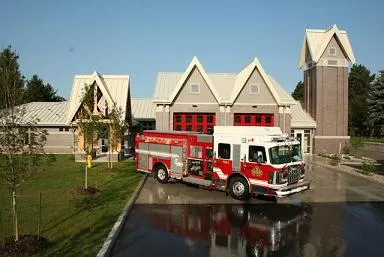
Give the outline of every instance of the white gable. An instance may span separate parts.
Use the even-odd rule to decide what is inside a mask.
[[[308,29],[306,30],[302,46],[301,53],[299,61],[299,67],[303,68],[305,64],[306,44],[308,45],[308,48],[313,61],[313,62],[317,63],[321,57],[332,37],[336,36],[340,43],[340,47],[344,50],[348,59],[352,64],[355,63],[355,57],[347,35],[346,31],[341,30],[340,31],[336,25],[334,25],[327,30],[318,30]]]
[[[91,75],[75,75],[71,95],[69,102],[68,113],[66,121],[66,124],[70,124],[81,104],[85,87],[94,83],[96,83],[103,95],[109,106],[114,106],[121,107],[123,112],[123,117],[125,117],[126,113],[125,114],[128,100],[129,90],[129,76],[123,75],[102,75],[95,72]]]

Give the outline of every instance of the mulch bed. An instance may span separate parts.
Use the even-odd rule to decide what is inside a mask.
[[[19,257],[30,256],[45,248],[49,246],[49,241],[42,237],[38,239],[36,235],[22,235],[16,243],[13,237],[4,239],[5,240],[0,240],[0,257]]]
[[[85,190],[84,187],[78,187],[74,189],[70,192],[73,195],[93,195],[99,193],[101,190],[98,189],[93,187],[88,186],[87,190],[86,188]]]

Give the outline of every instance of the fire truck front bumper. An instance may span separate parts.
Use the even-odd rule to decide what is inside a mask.
[[[309,189],[310,185],[310,182],[306,181],[303,181],[301,182],[289,185],[280,189],[276,189],[275,193],[277,197],[282,197],[296,193]]]

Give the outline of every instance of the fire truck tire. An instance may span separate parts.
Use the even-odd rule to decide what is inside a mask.
[[[157,181],[164,184],[167,183],[169,178],[167,170],[164,165],[157,165],[155,169],[155,173]]]
[[[247,182],[244,178],[240,177],[232,177],[230,181],[228,190],[230,195],[235,199],[240,200],[247,200],[249,197],[249,187]]]

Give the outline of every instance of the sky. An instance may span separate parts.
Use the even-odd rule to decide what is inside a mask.
[[[10,46],[20,55],[19,62],[22,74],[28,78],[36,74],[56,88],[59,95],[69,98],[73,80],[75,74],[90,74],[95,70],[102,74],[130,75],[132,97],[152,97],[155,86],[157,73],[163,71],[184,72],[194,56],[197,56],[207,72],[238,72],[256,56],[265,70],[289,92],[294,89],[298,81],[303,79],[303,73],[297,67],[305,29],[326,29],[335,24],[340,28],[347,31],[357,62],[364,65],[374,73],[384,69],[384,35],[383,31],[384,19],[382,15],[384,4],[383,0],[349,1],[323,0],[318,1],[250,0],[196,0],[192,1],[172,0],[158,1],[154,0],[116,1],[87,0],[46,1],[0,0],[0,49]]]

